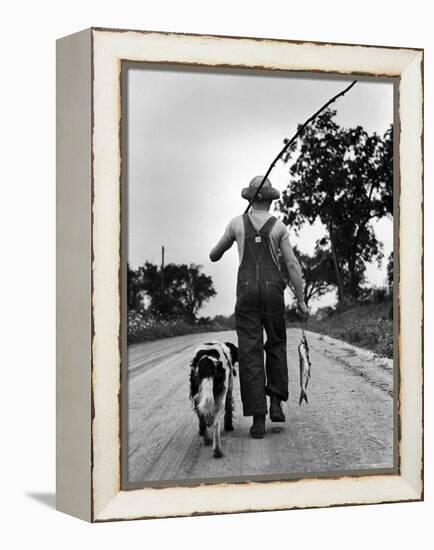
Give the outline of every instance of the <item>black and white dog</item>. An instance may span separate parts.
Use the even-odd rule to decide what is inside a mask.
[[[195,354],[191,363],[190,378],[190,397],[193,407],[199,419],[199,434],[204,437],[205,445],[213,444],[213,457],[218,458],[223,456],[220,436],[222,420],[226,431],[233,430],[232,416],[233,410],[233,398],[232,394],[233,384],[233,377],[237,375],[235,369],[238,364],[238,348],[230,342],[210,342],[202,345],[195,350]]]

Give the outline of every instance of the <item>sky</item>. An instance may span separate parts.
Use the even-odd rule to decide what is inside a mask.
[[[242,213],[247,205],[240,192],[255,175],[263,175],[283,145],[283,138],[294,134],[298,123],[302,123],[330,98],[348,85],[352,80],[313,77],[309,78],[270,72],[260,73],[153,68],[142,65],[128,69],[127,123],[128,201],[128,262],[133,269],[146,262],[161,263],[161,246],[165,246],[165,262],[202,264],[204,272],[212,277],[217,294],[199,311],[201,316],[230,315],[234,308],[238,258],[235,244],[218,263],[211,263],[208,254],[232,218]],[[338,99],[334,106],[337,110],[336,122],[345,127],[361,125],[369,132],[384,133],[393,120],[393,87],[391,83],[359,82],[346,95]],[[393,247],[393,225],[391,220],[382,219],[374,224],[375,232],[384,246],[385,260],[382,266],[367,265],[368,284],[383,286],[385,282],[387,257]],[[302,229],[297,236],[289,226],[290,241],[304,252],[312,253],[317,239],[323,235],[320,223]],[[279,162],[269,176],[273,186],[282,191],[290,182],[287,165]],[[312,304],[312,310],[335,302],[335,293],[330,293]],[[287,290],[286,302],[292,300]]]

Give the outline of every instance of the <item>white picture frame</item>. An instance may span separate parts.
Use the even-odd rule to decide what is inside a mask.
[[[92,28],[59,40],[57,45],[57,506],[59,510],[92,522],[239,512],[422,500],[423,496],[423,367],[422,344],[423,312],[423,49],[352,45]],[[294,72],[391,78],[397,81],[399,132],[398,136],[399,158],[398,236],[399,256],[397,292],[399,305],[398,332],[399,359],[398,434],[399,469],[397,474],[313,478],[292,480],[209,483],[123,490],[121,477],[122,351],[121,248],[122,230],[121,177],[121,72],[123,63],[131,61]]]

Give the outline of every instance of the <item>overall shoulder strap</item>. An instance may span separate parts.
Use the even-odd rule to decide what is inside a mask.
[[[243,214],[244,227],[245,233],[245,238],[247,238],[258,234],[258,233],[251,220],[249,215],[247,214]]]
[[[277,217],[271,216],[264,224],[261,228],[259,232],[262,236],[268,237],[272,229],[277,221]]]

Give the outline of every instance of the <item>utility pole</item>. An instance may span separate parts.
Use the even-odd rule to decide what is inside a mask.
[[[165,253],[165,248],[163,244],[161,252],[162,253],[161,268],[161,289],[162,295],[164,292],[164,277],[165,257],[164,259]]]

